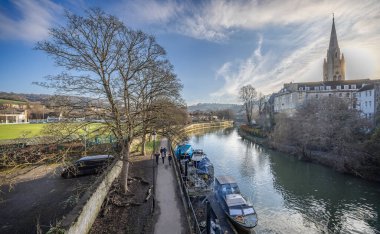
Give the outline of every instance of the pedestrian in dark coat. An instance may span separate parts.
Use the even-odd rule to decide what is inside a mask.
[[[166,154],[167,150],[165,146],[163,149],[163,153],[166,157]]]
[[[162,162],[164,165],[165,156],[167,155],[163,154],[162,154],[161,158],[162,156]]]
[[[170,154],[168,155],[169,165],[171,165],[172,157],[172,155]]]
[[[161,146],[160,151],[161,157],[163,155],[164,151],[163,146],[162,148]]]
[[[158,165],[159,158],[160,154],[157,152],[154,154],[156,158],[156,164]]]

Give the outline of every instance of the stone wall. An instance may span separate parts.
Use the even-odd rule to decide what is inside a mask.
[[[82,197],[75,208],[70,212],[62,222],[62,227],[65,231],[65,233],[73,234],[84,233],[88,233],[100,210],[102,204],[111,186],[113,181],[118,177],[121,171],[122,167],[122,161],[118,160],[113,164],[109,170],[96,180],[93,187],[86,192]]]

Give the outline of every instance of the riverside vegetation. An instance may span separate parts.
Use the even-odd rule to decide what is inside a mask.
[[[340,172],[352,174],[365,179],[371,180],[380,181],[380,132],[379,117],[376,122],[363,118],[357,110],[350,108],[344,100],[333,97],[327,97],[319,100],[312,100],[308,102],[300,108],[291,116],[283,114],[277,114],[274,118],[275,124],[270,131],[264,131],[262,127],[244,126],[240,127],[240,132],[251,139],[269,147],[280,151],[296,155],[301,160],[316,162],[331,167]]]

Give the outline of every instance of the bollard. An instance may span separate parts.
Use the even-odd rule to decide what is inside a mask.
[[[188,171],[188,161],[185,161],[185,181],[187,181]]]
[[[211,212],[210,204],[207,200],[206,202],[207,212],[206,227],[206,234],[210,234],[211,220],[211,216],[210,218]]]

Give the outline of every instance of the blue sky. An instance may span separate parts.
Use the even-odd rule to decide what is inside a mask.
[[[226,0],[185,1],[129,0],[122,1],[78,0],[57,1],[49,0],[0,0],[0,91],[31,93],[50,93],[50,91],[31,84],[35,81],[43,81],[45,76],[59,73],[61,68],[54,66],[53,61],[40,51],[33,50],[35,43],[48,37],[48,29],[59,24],[64,26],[63,10],[67,9],[78,14],[83,14],[84,10],[90,7],[99,7],[108,13],[115,15],[130,27],[155,35],[159,44],[165,48],[176,73],[184,85],[183,96],[189,105],[201,102],[238,103],[238,90],[244,85],[251,84],[264,94],[276,93],[285,82],[322,81],[322,68],[323,60],[326,55],[332,22],[332,12],[334,12],[339,45],[345,57],[347,65],[347,79],[380,79],[380,0],[339,0],[335,1],[303,0],[234,1]]]

